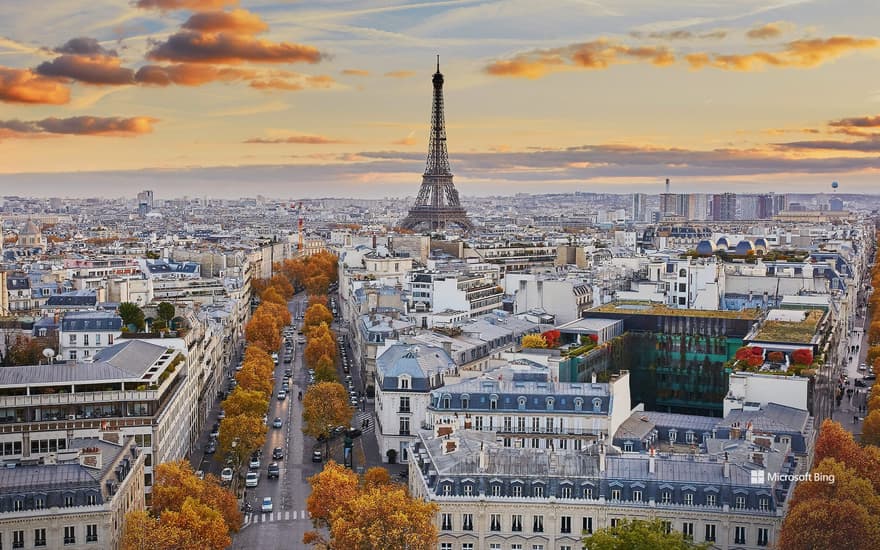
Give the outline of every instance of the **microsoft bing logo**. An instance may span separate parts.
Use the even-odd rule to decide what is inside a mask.
[[[764,470],[751,470],[750,473],[750,483],[754,485],[764,485],[766,482],[766,476]]]

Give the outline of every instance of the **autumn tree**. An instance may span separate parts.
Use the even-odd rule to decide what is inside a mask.
[[[274,369],[274,364],[270,353],[262,348],[254,346],[248,346],[245,351],[243,360],[243,364],[254,364],[264,372],[268,372],[271,373]]]
[[[522,337],[521,344],[522,348],[529,348],[533,349],[540,348],[547,348],[548,344],[544,337],[539,334],[529,334]]]
[[[317,274],[306,279],[304,283],[306,291],[311,295],[327,294],[329,289],[330,279],[326,276],[322,274]]]
[[[271,278],[269,282],[269,287],[275,289],[285,300],[289,300],[294,296],[295,290],[290,280],[282,273],[278,273]]]
[[[246,339],[251,344],[262,348],[267,351],[273,351],[279,349],[281,342],[281,336],[275,321],[273,317],[268,313],[258,310],[247,324],[245,329]]]
[[[778,550],[823,550],[832,548],[842,550],[858,550],[868,548],[880,548],[880,540],[878,540],[876,521],[865,508],[849,500],[823,500],[821,506],[815,506],[816,501],[809,501],[791,508],[786,516],[777,546]]]
[[[309,327],[304,331],[308,333],[310,328],[319,326],[323,323],[329,326],[333,321],[333,315],[327,307],[321,304],[314,304],[307,309],[304,315],[304,327]]]
[[[555,348],[559,346],[559,342],[561,335],[560,331],[554,329],[546,331],[541,335],[544,339],[548,348]]]
[[[303,399],[303,433],[315,438],[327,438],[334,427],[340,425],[350,425],[353,412],[349,405],[349,396],[342,384],[330,382],[319,382],[309,387]]]
[[[233,453],[239,465],[254,451],[262,447],[265,441],[267,429],[261,418],[243,414],[235,416],[228,416],[221,421],[219,440],[220,451],[224,454]],[[238,442],[233,446],[234,441]]]
[[[350,469],[330,460],[325,464],[324,469],[308,479],[311,486],[311,492],[307,499],[307,508],[313,524],[316,528],[327,529],[330,525],[330,518],[333,511],[342,507],[354,498],[358,491],[359,485],[358,476]]]
[[[390,477],[388,470],[382,467],[373,467],[368,469],[364,475],[364,485],[368,487],[381,487],[393,483]]]
[[[187,498],[194,498],[210,508],[219,511],[229,532],[237,532],[240,527],[242,518],[237,506],[237,501],[234,495],[224,488],[219,486],[214,478],[198,479],[187,460],[178,461],[159,464],[154,470],[154,483],[152,491],[151,510],[154,516],[159,517],[166,511],[180,511]]]
[[[261,306],[270,303],[275,303],[286,307],[286,301],[280,292],[273,286],[269,286],[261,295]]]
[[[876,446],[880,446],[880,410],[874,409],[868,413],[863,422],[862,428],[861,443]],[[872,398],[873,405],[877,404],[878,398]]]
[[[233,390],[223,402],[223,409],[227,416],[247,415],[259,418],[268,410],[268,400],[264,392],[257,390],[248,390],[242,384]]]
[[[329,306],[329,301],[326,295],[313,295],[308,297],[308,307],[311,307],[317,304],[323,305],[325,308]]]
[[[276,329],[280,331],[285,325],[290,324],[292,318],[287,306],[279,303],[268,301],[270,302],[264,302],[256,309],[262,314],[269,314],[275,322]]]
[[[266,369],[264,365],[260,364],[245,362],[240,371],[236,373],[235,378],[241,388],[248,391],[258,392],[264,399],[268,400],[272,393],[274,386],[272,375],[273,368]]]
[[[304,350],[303,355],[307,365],[311,368],[315,368],[322,356],[335,356],[336,348],[336,342],[326,325],[323,323],[311,331]]]
[[[315,377],[317,381],[326,382],[334,382],[338,381],[337,372],[335,366],[335,362],[333,358],[327,355],[322,355],[315,364]]]
[[[584,549],[591,550],[686,550],[709,549],[709,545],[705,543],[699,544],[686,539],[682,533],[674,530],[668,533],[660,519],[648,521],[623,519],[616,526],[600,529],[583,539]]]
[[[182,550],[202,550],[211,549],[222,550],[229,546],[232,542],[220,513],[189,496],[184,502],[179,511],[166,511],[159,517],[159,531],[164,533],[161,538],[170,542],[170,548]]]

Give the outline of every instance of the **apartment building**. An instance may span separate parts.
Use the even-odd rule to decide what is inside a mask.
[[[61,319],[59,330],[59,358],[63,360],[78,361],[90,361],[97,352],[117,343],[122,331],[122,318],[114,312],[102,311],[82,311],[80,312],[68,312]]]

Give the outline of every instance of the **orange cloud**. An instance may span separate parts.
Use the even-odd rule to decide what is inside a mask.
[[[140,68],[135,75],[135,80],[140,83],[148,85],[165,86],[173,84],[187,86],[196,86],[217,81],[227,82],[254,78],[258,75],[257,71],[226,67],[218,67],[207,65],[185,63],[165,66],[153,65],[147,65]]]
[[[235,64],[243,62],[268,63],[289,63],[304,62],[313,64],[319,62],[323,57],[320,51],[312,46],[282,42],[275,43],[250,36],[224,32],[218,33],[201,33],[194,31],[182,31],[172,35],[164,42],[158,44],[146,54],[149,59],[177,62],[204,63],[222,63]]]
[[[121,66],[121,59],[115,56],[103,55],[86,55],[64,54],[52,60],[41,64],[35,69],[38,73],[45,76],[67,78],[94,85],[121,85],[132,84],[134,80],[134,70]]]
[[[137,0],[136,7],[144,9],[157,9],[165,11],[185,9],[189,10],[198,11],[221,9],[227,6],[233,6],[238,4],[238,0]]]
[[[345,69],[340,72],[344,75],[351,76],[370,76],[370,72],[366,70],[354,69]]]
[[[318,135],[294,135],[285,137],[273,138],[250,138],[243,143],[254,144],[307,144],[314,145],[335,144],[348,143],[345,141]]]
[[[661,40],[679,40],[708,39],[719,40],[727,37],[727,31],[720,29],[713,30],[702,33],[696,33],[691,31],[678,29],[679,30],[647,32],[637,31],[633,31],[629,33],[632,37],[640,39],[647,38]]]
[[[869,116],[847,118],[831,121],[827,125],[834,127],[880,127],[880,115],[876,116]]]
[[[391,71],[384,74],[385,77],[398,78],[406,78],[414,76],[417,74],[413,71],[405,70],[399,70],[397,71]]]
[[[539,78],[552,71],[563,70],[567,67],[590,69],[605,69],[614,64],[619,64],[631,61],[642,61],[658,66],[672,65],[676,61],[673,52],[664,46],[648,46],[632,47],[603,38],[594,41],[575,44],[565,47],[546,50],[537,50],[518,55],[509,60],[499,60],[488,65],[484,70],[489,74],[500,76],[507,76],[529,78]]]
[[[414,136],[414,132],[410,132],[406,137],[390,142],[395,145],[410,146],[415,145],[417,142]]]
[[[724,70],[733,70],[746,71],[759,69],[766,66],[783,67],[811,68],[855,50],[877,48],[880,44],[880,40],[873,38],[859,38],[847,36],[835,36],[828,38],[806,39],[789,42],[781,52],[767,52],[761,51],[745,54],[731,54],[727,55],[702,53],[688,55],[686,59],[694,70],[709,66]]]
[[[0,67],[0,102],[32,104],[51,104],[55,105],[68,103],[70,98],[70,89],[57,79],[41,76],[28,69],[20,69]]]
[[[230,11],[212,11],[193,14],[181,27],[187,29],[202,32],[214,32],[227,31],[239,34],[259,34],[269,29],[268,25],[257,15],[244,9],[237,9]]]
[[[305,86],[299,82],[293,82],[277,78],[271,78],[269,79],[251,81],[249,85],[254,88],[264,90],[273,89],[291,91],[299,91],[305,89]]]
[[[784,31],[784,26],[789,26],[779,23],[769,23],[749,30],[745,33],[748,38],[761,40],[775,38],[781,36]]]
[[[157,119],[143,116],[126,118],[118,117],[79,116],[67,118],[58,118],[52,117],[40,120],[24,122],[20,121],[0,121],[0,129],[6,137],[36,137],[51,134],[105,136],[131,137],[152,132],[152,125]]]

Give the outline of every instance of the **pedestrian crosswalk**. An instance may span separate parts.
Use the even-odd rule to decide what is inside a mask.
[[[263,523],[289,521],[309,520],[309,515],[307,510],[295,510],[291,511],[282,511],[267,513],[251,513],[245,514],[244,521],[244,525]]]
[[[363,433],[373,432],[375,423],[373,419],[372,412],[368,412],[358,411],[352,420],[352,427],[354,428],[361,429]]]

